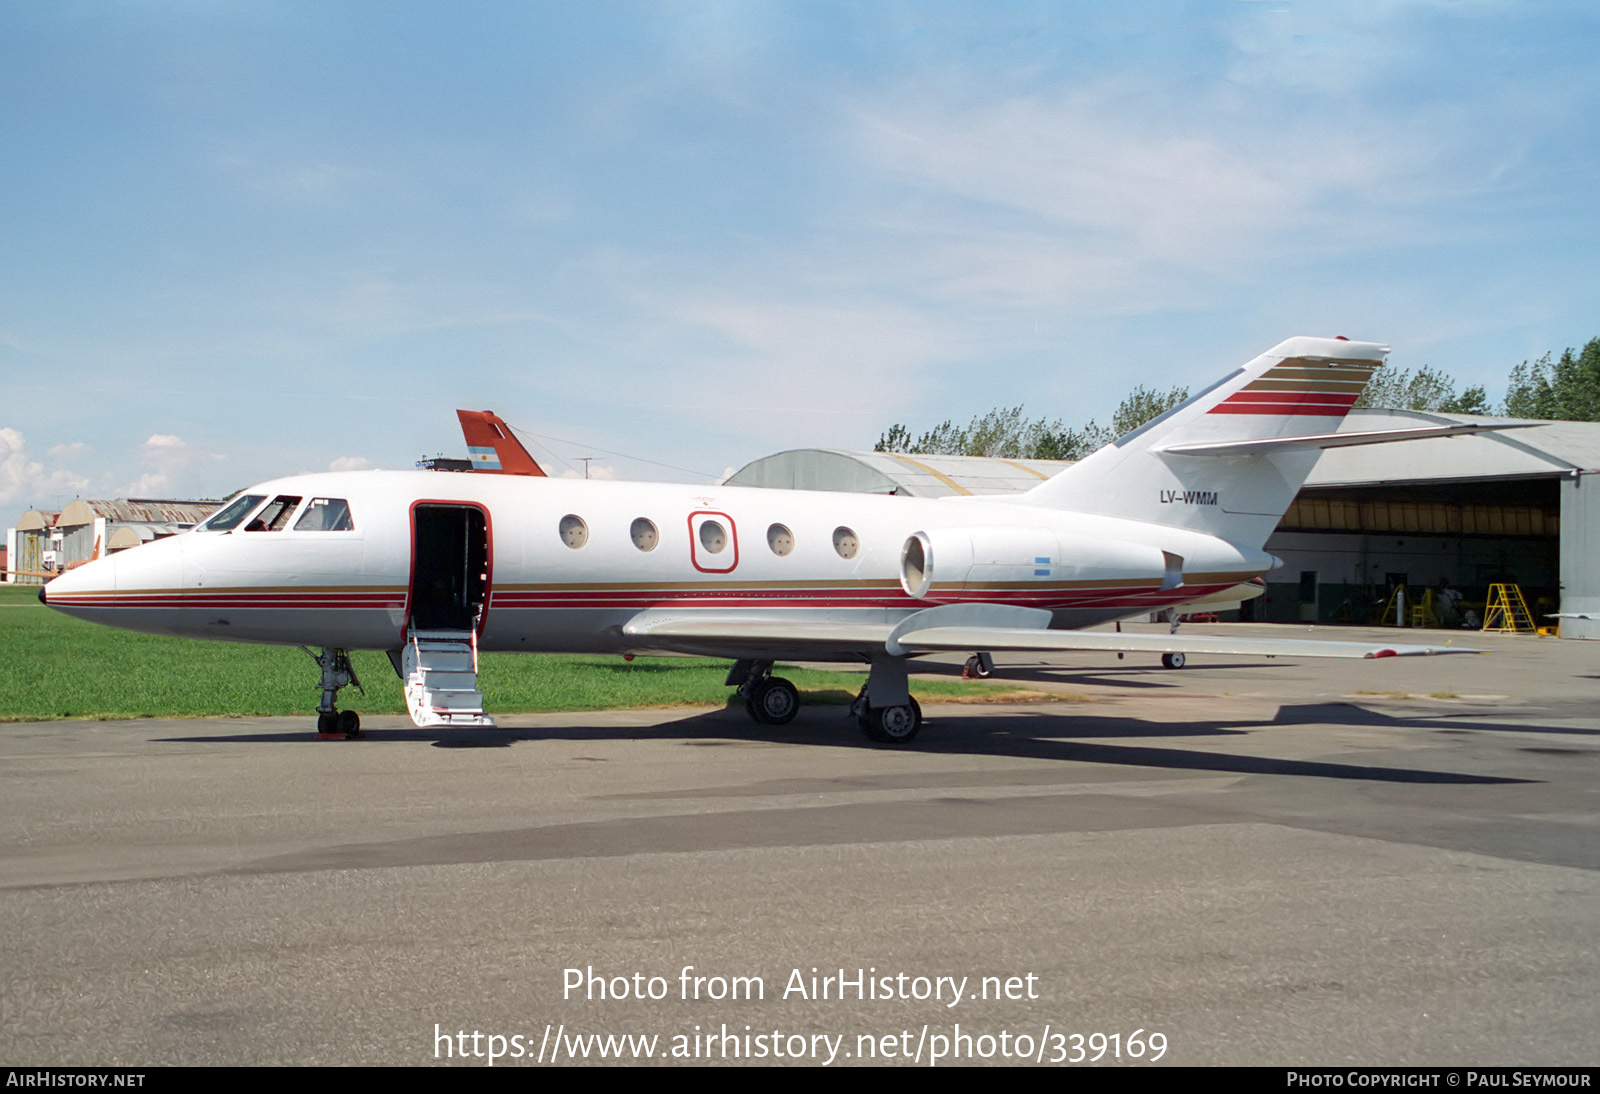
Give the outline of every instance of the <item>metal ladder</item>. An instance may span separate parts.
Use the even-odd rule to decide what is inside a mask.
[[[414,631],[402,652],[402,673],[409,714],[417,727],[450,726],[492,726],[496,723],[483,712],[483,696],[477,685],[478,660],[476,631]]]
[[[1482,630],[1509,633],[1536,633],[1537,629],[1519,586],[1514,584],[1491,584],[1489,589]]]

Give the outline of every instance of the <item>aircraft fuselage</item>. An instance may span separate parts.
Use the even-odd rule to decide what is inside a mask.
[[[417,472],[369,471],[298,476],[265,482],[243,493],[260,499],[228,530],[201,528],[90,563],[52,581],[45,595],[50,605],[91,621],[148,632],[248,642],[364,649],[397,649],[429,613],[476,630],[481,650],[576,653],[657,652],[686,648],[623,632],[642,611],[696,617],[781,618],[798,622],[895,623],[925,607],[973,602],[1049,609],[1055,628],[1075,628],[1161,609],[1230,588],[1271,568],[1272,557],[1193,530],[1022,505],[1006,499],[925,499],[808,491]],[[797,646],[788,656],[817,656],[815,647]],[[748,656],[748,650],[730,645],[726,656]]]

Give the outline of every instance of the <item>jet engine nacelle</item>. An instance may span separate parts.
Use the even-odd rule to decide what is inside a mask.
[[[900,584],[910,596],[922,599],[935,587],[968,589],[1001,585],[1024,589],[1028,584],[1053,585],[1069,581],[1096,581],[1112,585],[1155,580],[1163,588],[1173,588],[1182,583],[1182,557],[1149,545],[1087,536],[1047,527],[1020,526],[941,529],[913,533],[901,547]]]

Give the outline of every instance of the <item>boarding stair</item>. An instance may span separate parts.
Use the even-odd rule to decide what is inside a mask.
[[[1482,630],[1506,633],[1537,633],[1537,628],[1519,586],[1515,584],[1493,584],[1489,586]]]
[[[475,631],[412,631],[401,655],[401,670],[409,712],[415,725],[422,727],[447,726],[494,726],[494,721],[483,712],[483,696],[477,685],[478,663],[477,635]]]

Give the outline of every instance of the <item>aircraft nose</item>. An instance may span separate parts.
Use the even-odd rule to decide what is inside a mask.
[[[72,606],[79,596],[93,590],[109,592],[116,588],[114,562],[109,558],[89,562],[58,574],[40,589],[38,596],[41,603],[60,610]]]

